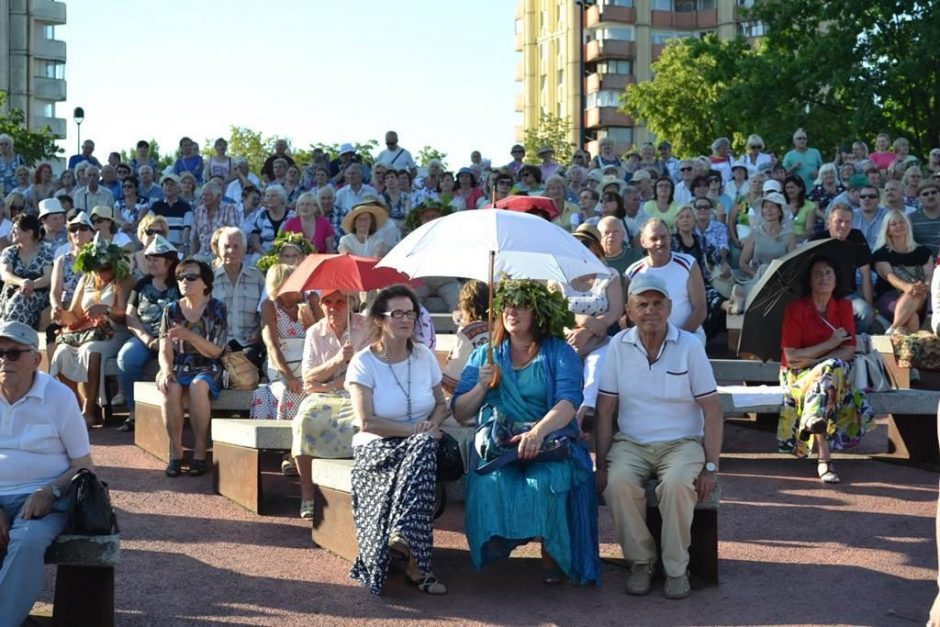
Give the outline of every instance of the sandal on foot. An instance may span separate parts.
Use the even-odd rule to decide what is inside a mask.
[[[302,500],[301,502],[299,514],[301,519],[313,519],[315,511],[315,502],[312,498],[311,500]]]
[[[405,538],[397,533],[395,533],[390,536],[388,543],[391,558],[402,561],[408,561],[411,555],[409,542]]]
[[[817,465],[817,472],[818,476],[823,483],[830,484],[836,484],[840,482],[840,477],[833,471],[833,465],[831,461],[820,461]]]
[[[172,459],[168,464],[165,470],[166,476],[171,477],[178,477],[181,473],[182,459]]]
[[[194,477],[202,476],[207,471],[206,459],[193,459],[190,465],[188,473],[189,476]]]
[[[810,433],[818,435],[825,434],[828,428],[828,421],[824,418],[818,418],[805,423],[804,429]]]
[[[564,573],[558,567],[550,568],[542,567],[542,576],[543,582],[547,585],[554,585],[562,583],[564,580]]]
[[[426,594],[433,595],[443,595],[447,593],[447,589],[445,585],[438,580],[434,575],[430,574],[424,574],[417,579],[414,579],[410,576],[406,575],[407,581],[412,585],[418,588],[418,590]]]
[[[124,432],[133,432],[135,427],[134,421],[128,418],[118,429],[119,431]]]

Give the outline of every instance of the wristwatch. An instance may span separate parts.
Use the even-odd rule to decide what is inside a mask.
[[[61,490],[54,484],[50,484],[45,487],[48,487],[53,495],[55,499],[61,498],[62,494]]]
[[[706,462],[704,466],[705,471],[711,473],[715,473],[718,469],[717,465],[713,462]]]

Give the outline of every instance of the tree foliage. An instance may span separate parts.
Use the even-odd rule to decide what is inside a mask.
[[[173,154],[162,155],[160,146],[156,139],[151,138],[147,140],[150,146],[150,155],[157,161],[157,172],[154,173],[155,177],[159,178],[160,174],[168,167],[173,165],[177,156]],[[136,158],[136,143],[135,145],[119,153],[121,158],[122,163],[130,164],[132,159]]]
[[[436,159],[440,161],[444,170],[447,170],[447,165],[446,160],[447,154],[440,151],[428,145],[424,145],[419,151],[415,159],[418,166],[426,167],[431,160]]]
[[[9,135],[13,138],[15,153],[22,155],[27,165],[32,166],[38,162],[55,157],[64,151],[56,146],[56,136],[47,125],[37,130],[27,129],[25,112],[15,108],[6,113],[0,113],[0,133]],[[8,100],[8,93],[0,90],[0,111]]]
[[[544,146],[552,147],[554,154],[554,159],[561,163],[569,163],[575,146],[569,140],[571,128],[570,120],[548,113],[543,112],[540,117],[538,127],[526,129],[524,135],[524,146],[526,153],[526,161],[530,163],[538,163],[539,159],[537,154],[539,149]]]
[[[870,143],[879,131],[909,138],[913,153],[921,155],[940,143],[940,48],[940,0],[857,0],[851,3],[821,2],[817,0],[766,0],[755,4],[746,17],[764,23],[766,35],[751,46],[743,37],[723,42],[711,37],[670,42],[654,66],[654,80],[628,87],[623,104],[624,111],[646,124],[658,136],[671,140],[678,154],[707,153],[711,140],[720,135],[730,137],[736,150],[740,150],[748,133],[759,133],[772,151],[788,150],[794,128],[803,127],[809,134],[811,143],[829,157],[839,143],[860,139]]]

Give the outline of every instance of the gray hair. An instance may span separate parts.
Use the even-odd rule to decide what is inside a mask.
[[[239,236],[243,250],[247,251],[247,236],[245,232],[238,228],[229,226],[219,228],[217,231],[219,235],[218,239],[220,240],[234,234]]]
[[[312,201],[316,206],[318,210],[320,209],[319,200],[318,198],[319,194],[310,191],[306,191],[298,196],[295,202],[295,206],[300,204],[303,201]]]
[[[285,204],[288,202],[288,195],[285,189],[279,184],[271,184],[264,188],[264,194],[270,192],[274,193],[280,197]]]
[[[203,186],[202,191],[204,192],[208,191],[211,192],[220,198],[222,195],[222,190],[220,185],[214,181],[210,181]]]
[[[327,186],[323,186],[318,189],[317,194],[317,199],[318,201],[322,198],[323,194],[328,193],[335,199],[336,194],[334,188]]]
[[[730,140],[726,137],[718,137],[712,142],[711,146],[711,150],[713,153],[717,151],[717,149],[723,146],[730,146]]]
[[[138,175],[145,170],[149,172],[152,176],[153,174],[153,168],[152,168],[148,165],[142,165],[138,167],[137,172]]]
[[[5,140],[9,142],[11,149],[13,149],[15,145],[15,141],[13,137],[8,134],[4,133],[0,135],[0,140]]]
[[[600,231],[601,226],[612,225],[619,229],[622,235],[626,238],[627,232],[622,220],[614,216],[605,216],[599,220],[597,226]]]
[[[902,181],[906,186],[909,182],[909,178],[911,174],[915,173],[920,174],[923,178],[923,173],[918,165],[914,165],[909,167],[905,169],[903,176]]]

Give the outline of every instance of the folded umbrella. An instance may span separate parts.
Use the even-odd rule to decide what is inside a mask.
[[[853,245],[834,238],[806,243],[780,258],[772,261],[767,269],[751,290],[746,303],[738,350],[739,354],[747,353],[766,361],[772,360],[779,361],[783,319],[786,307],[791,301],[803,296],[807,273],[813,262],[820,257],[828,258],[838,265],[854,263]]]

